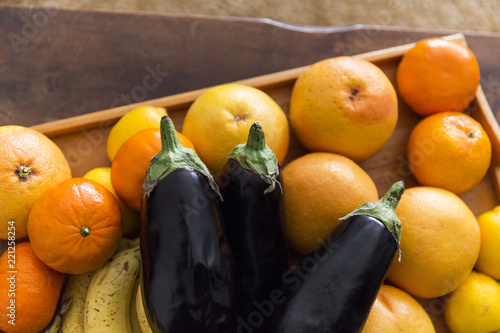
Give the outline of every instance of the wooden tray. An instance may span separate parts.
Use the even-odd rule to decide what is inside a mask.
[[[73,176],[78,177],[95,167],[111,165],[106,153],[106,142],[110,129],[119,118],[130,110],[141,105],[165,106],[177,129],[181,130],[184,117],[189,107],[194,100],[209,88],[205,88],[175,95],[52,122],[33,126],[33,128],[49,136],[62,149],[72,168]],[[400,179],[404,180],[407,187],[418,185],[409,170],[406,158],[406,144],[412,128],[420,119],[399,97],[399,119],[396,129],[390,139],[378,153],[358,164],[373,178],[380,195],[384,194],[393,182]],[[481,87],[479,87],[476,96],[467,111],[483,125],[492,142],[493,156],[490,173],[473,189],[461,196],[475,214],[479,215],[499,204],[500,169],[498,163],[500,159],[500,129],[492,113]],[[309,67],[306,66],[236,82],[258,88],[266,92],[287,112],[292,88],[296,78]],[[374,63],[382,69],[396,87],[395,80],[397,65],[402,55],[415,44],[408,44],[402,46],[356,55]],[[449,332],[442,318],[442,300],[438,299],[421,300],[435,324],[437,332]],[[289,152],[284,164],[306,153],[306,149],[301,146],[292,132]],[[465,44],[465,38],[461,33],[444,37]],[[0,240],[0,253],[2,243]]]

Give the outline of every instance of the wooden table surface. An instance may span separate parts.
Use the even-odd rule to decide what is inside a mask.
[[[0,39],[0,125],[13,124],[28,126],[182,92],[310,64],[324,58],[341,55],[350,55],[413,42],[423,38],[451,34],[459,31],[412,30],[375,26],[324,27],[303,27],[286,25],[267,20],[218,17],[105,12],[0,6]],[[495,115],[500,119],[500,69],[496,50],[500,49],[500,34],[465,33],[469,46],[476,55],[481,69],[483,89]]]

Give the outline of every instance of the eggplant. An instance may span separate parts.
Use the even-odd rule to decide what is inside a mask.
[[[223,233],[223,223],[218,188],[214,179],[194,151],[180,145],[172,121],[165,115],[161,120],[161,133],[162,149],[151,161],[143,186],[145,194],[141,211],[140,246],[142,261],[141,281],[144,309],[150,325],[154,332],[182,333],[191,332],[233,332],[234,312],[234,292],[235,269],[233,256]]]
[[[260,124],[256,122],[250,128],[247,143],[236,146],[228,156],[225,164],[219,175],[218,184],[224,199],[221,205],[225,224],[225,233],[236,261],[238,286],[237,299],[238,299],[237,316],[238,321],[247,320],[250,313],[255,310],[259,303],[269,297],[270,293],[281,285],[283,273],[288,269],[286,245],[282,227],[282,219],[284,215],[281,210],[282,190],[282,178],[276,157],[272,150],[266,145],[264,133]],[[262,332],[266,331],[266,326],[262,325],[254,331]]]
[[[365,203],[343,218],[331,234],[290,273],[283,277],[283,286],[272,296],[274,330],[279,333],[312,332],[318,333],[323,332],[352,333],[361,332],[368,316],[372,305],[385,278],[390,265],[398,252],[401,232],[401,224],[395,212],[398,203],[404,190],[404,182],[396,182],[387,194],[377,202]]]

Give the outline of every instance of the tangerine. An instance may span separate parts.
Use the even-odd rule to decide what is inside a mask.
[[[397,83],[400,94],[408,105],[418,114],[424,116],[439,112],[450,111],[462,112],[474,98],[480,79],[480,70],[475,56],[470,49],[460,43],[439,38],[429,38],[419,42],[403,56],[397,70]]]
[[[461,194],[471,189],[478,184],[485,175],[489,167],[491,159],[491,143],[481,124],[466,114],[455,112],[441,112],[427,117],[419,122],[413,129],[408,142],[408,158],[410,167],[414,175],[421,185],[439,187],[449,190],[457,194]]]
[[[72,178],[45,192],[34,204],[29,217],[28,226],[28,234],[35,254],[46,264],[53,269],[63,273],[80,274],[99,268],[111,257],[117,248],[122,237],[122,226],[120,208],[112,193],[99,183],[85,178]]]
[[[65,275],[52,269],[42,262],[35,254],[29,242],[15,244],[15,270],[11,265],[12,255],[6,250],[0,258],[0,306],[2,310],[0,314],[0,330],[11,333],[29,333],[38,332],[45,328],[51,321],[55,313],[64,281]]]

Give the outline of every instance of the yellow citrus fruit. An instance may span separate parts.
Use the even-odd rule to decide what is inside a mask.
[[[369,316],[362,332],[363,333],[387,333],[391,332],[406,333],[411,333],[415,332],[424,333],[435,333],[435,328],[429,316],[419,302],[407,293],[400,289],[389,285],[383,285],[380,290],[370,312]]]
[[[139,223],[140,217],[138,213],[131,208],[126,205],[119,197],[116,193],[112,185],[111,180],[111,167],[99,167],[91,170],[86,173],[83,178],[89,179],[97,182],[106,187],[113,195],[116,199],[119,205],[122,217],[122,232],[124,236],[129,238],[137,236],[139,229]]]
[[[402,225],[401,242],[401,261],[395,260],[389,269],[388,276],[389,281],[416,297],[425,298],[431,298],[443,296],[457,288],[471,272],[477,259],[480,245],[480,234],[478,224],[474,215],[467,205],[456,195],[450,191],[438,188],[421,186],[406,189],[402,197],[396,211]]]
[[[183,124],[182,133],[188,137],[195,147],[199,156],[215,176],[221,171],[227,156],[236,145],[246,142],[250,126],[257,121],[261,124],[265,134],[267,144],[274,152],[280,164],[284,161],[288,150],[289,140],[289,131],[288,122],[285,114],[278,104],[268,95],[261,90],[240,84],[226,84],[210,88],[192,104],[187,113]]]
[[[349,213],[357,207],[365,202],[378,200],[378,194],[376,186],[368,174],[354,162],[345,156],[331,153],[311,153],[293,160],[282,169],[284,191],[285,221],[285,232],[291,246],[297,251],[303,254],[309,254],[338,225],[339,219]]]
[[[444,313],[446,322],[448,326],[453,333],[488,333],[500,330],[500,284],[492,278],[484,274],[472,272],[467,278],[461,286],[448,296],[445,300]]]
[[[440,187],[451,191],[457,194],[463,193],[471,189],[478,184],[485,175],[489,167],[491,159],[491,143],[486,133],[480,124],[470,116],[457,112],[441,112],[426,117],[415,126],[410,136],[408,144],[408,158],[411,170],[421,185]]]
[[[60,148],[47,137],[41,133],[32,129],[19,126],[0,126],[0,239],[6,239],[15,232],[15,239],[27,237],[27,224],[30,211],[35,201],[47,190],[56,186],[64,180],[71,178],[71,171],[68,163]],[[15,224],[15,230],[12,230],[12,220]]]
[[[478,221],[481,237],[481,244],[478,258],[475,267],[477,271],[484,273],[500,281],[500,206],[496,206],[495,208],[478,216]]]
[[[379,151],[389,138],[395,128],[398,118],[398,110],[397,97],[394,87],[382,70],[370,62],[356,58],[343,56],[323,60],[314,64],[297,79],[293,89],[290,105],[290,122],[302,145],[312,151],[321,151],[342,154],[356,161],[367,158]]]
[[[127,113],[115,124],[111,130],[107,140],[107,152],[108,158],[112,161],[121,145],[129,138],[143,129],[152,128],[159,128],[161,117],[167,114],[166,109],[149,106],[142,106],[134,109]]]
[[[477,61],[473,53],[465,46],[457,42],[445,40],[441,38],[430,38],[419,42],[403,56],[397,71],[397,78],[398,88],[403,98],[415,112],[423,116],[438,112],[451,111],[463,111],[474,98],[480,79],[480,73]]]

